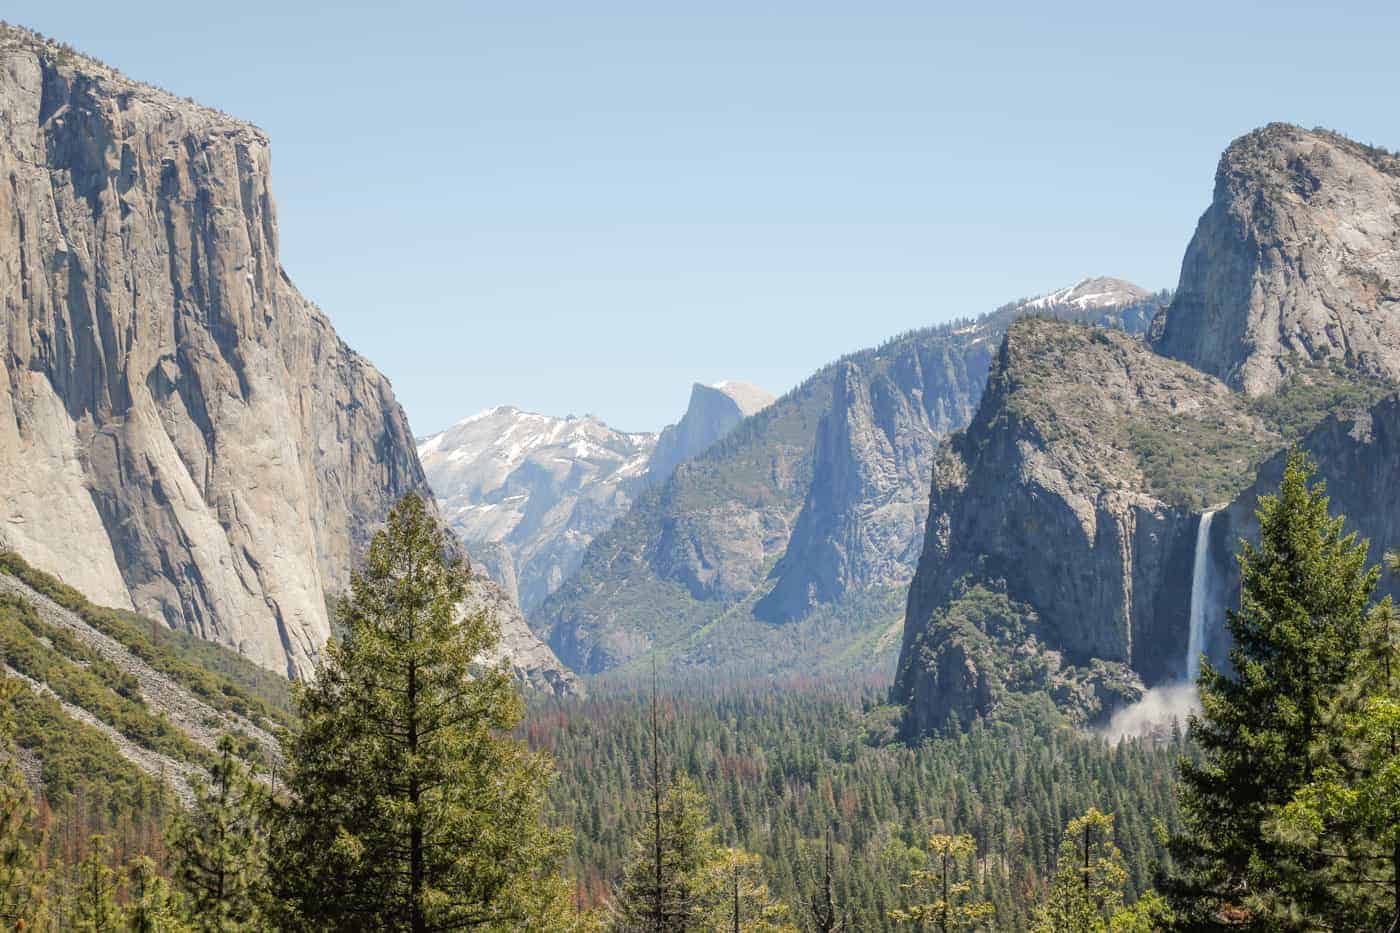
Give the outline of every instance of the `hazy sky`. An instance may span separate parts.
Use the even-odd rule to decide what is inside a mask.
[[[0,16],[60,38],[136,76],[258,123],[271,134],[284,263],[296,284],[329,313],[342,336],[389,375],[419,434],[485,407],[506,402],[556,414],[591,412],[626,430],[654,429],[680,415],[693,380],[746,379],[781,393],[829,359],[910,328],[984,310],[1094,274],[1122,275],[1150,288],[1174,286],[1184,245],[1208,201],[1218,152],[1236,135],[1274,119],[1334,127],[1362,140],[1400,148],[1400,4],[1060,3],[941,4],[930,2],[406,2],[390,5],[252,0],[230,3],[5,0]]]

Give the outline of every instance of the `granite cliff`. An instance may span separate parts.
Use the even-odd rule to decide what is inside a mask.
[[[914,332],[830,364],[676,471],[668,481],[646,491],[585,553],[580,569],[530,619],[565,661],[581,672],[600,672],[626,665],[655,646],[677,668],[765,673],[787,669],[877,669],[893,660],[903,593],[914,571],[927,503],[927,477],[939,436],[966,424],[976,407],[997,344],[1008,323],[1027,313],[1028,299],[979,318]],[[1161,301],[1125,284],[1132,301],[1121,306],[1091,290],[1078,293],[1080,304],[1056,302],[1034,312],[1141,330]]]
[[[1274,123],[1233,141],[1219,162],[1212,201],[1187,248],[1175,297],[1155,329],[1152,343],[1159,352],[1182,360],[1255,397],[1277,390],[1293,371],[1312,362],[1332,362],[1392,381],[1400,377],[1400,157],[1325,131]]]
[[[0,299],[5,303],[0,363],[0,543],[104,604],[134,610],[231,647],[263,666],[297,677],[309,674],[330,631],[326,598],[345,589],[354,560],[393,501],[409,491],[428,492],[407,422],[386,379],[338,338],[327,317],[297,291],[278,259],[277,219],[269,185],[270,153],[267,136],[254,126],[126,78],[115,70],[18,29],[4,27],[0,34],[0,249]]]
[[[895,694],[907,707],[906,730],[915,735],[941,728],[948,719],[994,714],[1027,693],[1044,692],[1083,721],[1102,716],[1148,687],[1182,677],[1197,533],[1210,510],[1203,584],[1212,622],[1206,648],[1217,659],[1224,655],[1222,609],[1239,589],[1231,556],[1238,538],[1252,536],[1256,496],[1277,486],[1286,445],[1299,438],[1315,455],[1340,507],[1373,542],[1374,558],[1398,532],[1382,486],[1397,466],[1392,440],[1400,341],[1396,283],[1400,281],[1400,160],[1328,132],[1275,124],[1240,137],[1222,155],[1211,202],[1185,254],[1178,290],[1149,326],[1149,348],[1109,332],[1031,320],[1011,328],[973,424],[946,442],[934,466],[930,511],[918,572],[910,588]]]
[[[769,392],[751,384],[727,380],[711,385],[694,383],[687,409],[680,422],[662,429],[647,468],[647,483],[665,483],[678,465],[696,456],[725,436],[745,418],[757,413],[772,403],[775,399]]]
[[[977,414],[968,428],[945,441],[935,464],[922,555],[909,594],[895,696],[909,707],[908,729],[916,734],[940,727],[952,712],[962,718],[992,712],[1014,692],[1044,689],[1088,718],[1098,716],[1150,684],[1178,675],[1188,623],[1190,570],[1198,512],[1203,503],[1226,501],[1249,483],[1255,465],[1283,440],[1224,382],[1152,352],[1139,341],[1113,330],[1032,318],[1012,325],[998,354]]]
[[[466,544],[473,558],[527,612],[533,611],[576,570],[589,543],[629,507],[642,488],[667,480],[676,465],[698,454],[773,400],[764,390],[742,382],[726,381],[711,386],[695,384],[684,417],[658,434],[620,432],[592,416],[559,418],[502,406],[476,414],[418,443],[418,453],[446,518]]]

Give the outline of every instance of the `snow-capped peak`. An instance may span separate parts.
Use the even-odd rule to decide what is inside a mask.
[[[1069,306],[1084,310],[1113,307],[1130,304],[1150,298],[1150,292],[1130,282],[1112,277],[1086,277],[1072,285],[1039,297],[1027,300],[1021,305],[1028,310],[1035,310]]]

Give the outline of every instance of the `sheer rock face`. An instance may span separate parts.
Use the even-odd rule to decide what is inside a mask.
[[[1315,461],[1318,477],[1325,482],[1331,513],[1347,517],[1346,529],[1369,541],[1368,560],[1379,564],[1388,550],[1394,550],[1400,542],[1400,498],[1395,492],[1400,473],[1400,394],[1383,399],[1364,411],[1332,414],[1315,427],[1298,443]],[[1254,483],[1231,501],[1212,521],[1209,557],[1214,578],[1220,582],[1212,597],[1220,602],[1214,606],[1207,647],[1212,658],[1225,658],[1229,639],[1223,625],[1223,607],[1238,605],[1239,569],[1234,557],[1241,539],[1259,541],[1259,526],[1256,514],[1259,496],[1276,493],[1282,481],[1288,451],[1281,451],[1259,467]],[[1395,574],[1382,574],[1377,597],[1389,595],[1400,600],[1400,583]]]
[[[844,619],[849,602],[884,587],[902,587],[911,579],[920,549],[928,491],[928,475],[940,436],[967,424],[977,406],[998,341],[1010,322],[1029,311],[1141,330],[1158,305],[1152,296],[1122,307],[1090,297],[1080,304],[1055,303],[1034,309],[1019,301],[978,319],[911,333],[823,368],[798,387],[747,420],[708,450],[677,468],[669,480],[641,495],[626,515],[588,548],[579,571],[530,620],[575,670],[595,672],[623,666],[655,646],[669,648],[686,664],[707,667],[751,663],[739,647],[726,659],[727,645],[740,643],[734,632],[711,636],[715,626],[795,624],[827,610]],[[843,639],[869,636],[856,621],[814,649],[794,643],[792,651],[843,651]],[[883,630],[899,620],[884,617],[864,621]]]
[[[913,732],[941,727],[950,711],[984,710],[985,680],[954,657],[936,650],[944,634],[935,622],[965,586],[982,585],[1034,610],[1040,645],[1077,666],[1100,661],[1127,664],[1149,684],[1179,674],[1188,629],[1189,585],[1197,509],[1155,490],[1144,470],[1142,429],[1180,432],[1180,471],[1227,469],[1246,478],[1252,454],[1281,442],[1249,412],[1242,397],[1214,378],[1152,353],[1139,341],[1110,330],[1048,320],[1025,320],[1011,326],[989,377],[987,391],[969,428],[950,437],[937,454],[922,552],[910,590],[895,694],[909,706]],[[1229,451],[1213,452],[1220,437],[1237,441]]]
[[[921,354],[910,347],[868,373],[850,362],[841,363],[834,377],[832,406],[820,423],[813,451],[813,479],[784,554],[771,574],[776,584],[755,607],[755,615],[772,623],[800,619],[819,605],[834,603],[850,591],[881,582],[906,583],[915,564],[927,505],[921,486],[940,436],[963,419],[969,400],[957,367],[939,352]],[[946,402],[931,412],[921,404],[926,397]]]
[[[7,27],[0,34],[0,274],[5,316],[0,343],[0,542],[104,604],[129,607],[234,648],[263,665],[296,677],[309,674],[330,631],[325,596],[345,590],[352,564],[397,497],[427,488],[406,419],[383,375],[339,340],[326,317],[295,290],[279,262],[267,138],[258,128],[126,79],[108,67]]]
[[[1400,379],[1400,159],[1330,133],[1274,124],[1237,139],[1224,153],[1217,171],[1213,201],[1201,219],[1183,262],[1179,287],[1169,309],[1157,324],[1153,343],[1160,352],[1184,361],[1254,396],[1270,393],[1303,361],[1327,359],[1385,378]]]
[[[678,465],[696,456],[725,436],[744,419],[764,409],[774,401],[774,396],[759,387],[743,382],[723,381],[714,385],[694,384],[686,412],[680,421],[662,431],[648,465],[647,483],[660,483],[668,479]]]

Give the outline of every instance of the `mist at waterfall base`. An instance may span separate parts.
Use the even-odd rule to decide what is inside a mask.
[[[1201,656],[1205,648],[1210,580],[1209,532],[1216,510],[1207,510],[1200,517],[1195,544],[1189,612],[1189,628],[1183,680],[1149,689],[1137,702],[1114,713],[1102,734],[1111,742],[1115,743],[1123,739],[1160,733],[1175,721],[1185,724],[1187,717],[1201,709],[1197,685]]]

